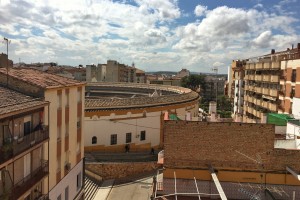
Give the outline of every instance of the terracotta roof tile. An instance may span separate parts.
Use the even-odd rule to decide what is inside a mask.
[[[8,114],[12,112],[19,111],[38,106],[40,106],[48,104],[48,102],[22,94],[4,87],[0,86],[0,117],[1,119],[4,114]]]
[[[82,82],[64,77],[54,74],[52,74],[41,71],[35,69],[21,68],[12,68],[10,69],[9,70],[9,74],[10,76],[28,83],[31,84],[44,88],[67,87],[65,86],[81,85],[86,83]],[[7,75],[6,74],[6,69],[4,68],[0,68],[0,73]]]

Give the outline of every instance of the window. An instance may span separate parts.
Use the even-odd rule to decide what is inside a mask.
[[[111,137],[111,145],[113,145],[117,144],[117,134],[112,134]]]
[[[292,71],[292,75],[291,80],[292,82],[296,82],[296,69],[293,69]]]
[[[92,144],[97,144],[97,138],[98,137],[94,136],[92,138]]]
[[[132,138],[131,140],[132,137],[132,134],[130,133],[126,133],[126,143],[131,143]]]
[[[81,102],[81,88],[82,87],[78,88],[77,93],[77,101],[78,103]]]
[[[58,126],[57,129],[57,140],[60,140],[61,138],[61,126]]]
[[[65,125],[65,136],[68,136],[69,134],[69,124],[67,122]]]
[[[79,190],[80,189],[82,184],[81,177],[81,171],[77,176],[77,190]]]
[[[24,125],[24,136],[28,135],[29,133],[30,135],[31,129],[31,122],[29,121],[27,122],[25,122]]]
[[[78,129],[81,128],[81,121],[79,116],[77,119],[77,127]]]
[[[66,99],[65,106],[68,107],[69,105],[69,92],[67,89],[65,92]]]
[[[142,141],[146,139],[146,131],[141,131],[141,135],[140,140]]]
[[[62,105],[62,97],[61,93],[57,95],[57,108],[60,109],[61,109]]]
[[[68,200],[69,198],[69,189],[68,185],[65,189],[65,200]]]

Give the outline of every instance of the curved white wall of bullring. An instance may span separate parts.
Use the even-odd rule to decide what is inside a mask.
[[[85,117],[85,124],[84,139],[85,151],[107,151],[116,152],[125,151],[126,137],[126,133],[131,133],[130,151],[149,151],[152,147],[156,149],[161,147],[162,143],[163,123],[163,117],[165,112],[176,113],[183,121],[187,112],[191,113],[191,117],[198,120],[198,97],[187,92],[186,95],[189,97],[185,100],[180,102],[179,101],[183,94],[179,93],[181,97],[177,98],[171,95],[174,100],[173,102],[168,99],[166,103],[160,103],[163,105],[156,104],[150,106],[146,104],[132,107],[129,104],[127,108],[122,105],[122,109],[112,104],[110,108],[106,107],[101,110],[101,107],[95,109],[95,101],[92,105],[88,103],[86,104]],[[117,144],[111,145],[111,134],[117,134]],[[146,135],[145,140],[141,140],[141,131],[145,131]],[[97,143],[92,145],[92,138],[97,136]],[[168,98],[166,95],[162,98]],[[179,90],[177,86],[175,90]],[[137,100],[134,98],[133,102]]]

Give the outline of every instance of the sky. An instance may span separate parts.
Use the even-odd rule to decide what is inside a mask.
[[[115,60],[128,65],[134,63],[137,68],[147,71],[178,71],[184,68],[194,72],[212,72],[213,67],[218,68],[218,73],[227,73],[227,69],[233,60],[242,59],[268,54],[273,49],[280,51],[297,45],[300,41],[300,0],[0,0],[0,38],[10,38],[9,56],[16,64],[20,61],[25,63],[46,62],[55,62],[61,65],[70,65],[74,66],[92,64],[105,63],[109,59]],[[0,46],[0,52],[6,53],[6,43],[2,42]]]

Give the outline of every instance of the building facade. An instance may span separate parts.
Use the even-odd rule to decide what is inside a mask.
[[[31,96],[43,98],[50,103],[49,108],[45,110],[45,125],[49,125],[49,146],[51,147],[48,153],[49,155],[49,175],[48,180],[49,186],[49,199],[80,199],[83,195],[83,168],[84,164],[83,133],[84,125],[83,120],[84,98],[85,84],[81,82],[56,75],[43,72],[38,70],[21,68],[15,69],[14,68],[9,71],[8,87],[15,90]],[[5,70],[0,70],[0,83],[5,85],[6,77]]]
[[[158,149],[162,148],[163,142],[163,121],[165,112],[176,114],[180,119],[198,120],[198,105],[199,95],[189,89],[177,87],[157,85],[135,84],[120,84],[89,83],[86,88],[87,95],[85,105],[85,151],[99,151],[122,152],[125,150],[125,145],[129,145],[130,151],[149,151],[153,148]]]
[[[31,200],[38,199],[47,199],[49,190],[48,180],[49,174],[49,133],[48,120],[45,116],[45,109],[46,111],[50,103],[39,99],[30,97],[1,86],[0,87],[0,102],[1,106],[0,111],[0,191],[0,199],[6,200],[13,199]]]
[[[243,111],[242,118],[243,122],[256,123],[266,123],[266,113],[279,113],[292,114],[293,97],[300,98],[300,86],[298,83],[300,80],[300,71],[299,67],[300,53],[300,42],[296,48],[288,49],[285,51],[277,52],[273,49],[270,54],[260,56],[232,63],[232,72],[233,76],[232,83],[231,92],[229,96],[233,97],[235,93],[234,99],[236,107],[234,109],[236,115],[236,110],[239,117]],[[244,92],[237,87],[237,85],[244,85]],[[244,105],[243,108],[239,110],[239,105]],[[239,100],[245,102],[240,104],[239,104]],[[236,98],[236,92],[238,92],[238,98]],[[240,94],[244,96],[243,101],[241,97]],[[237,72],[239,76],[235,76]],[[242,67],[236,67],[240,65]]]
[[[233,99],[233,116],[234,120],[238,122],[242,121],[244,104],[244,84],[245,86],[244,79],[244,67],[245,63],[246,62],[237,60],[238,61],[233,60],[232,63],[231,67],[232,69],[232,82],[230,90],[232,99]]]
[[[279,199],[290,200],[294,195],[295,199],[300,197],[300,187],[299,175],[300,165],[298,161],[300,157],[300,151],[274,148],[275,136],[275,125],[267,124],[225,123],[190,122],[180,121],[168,121],[165,123],[164,142],[164,148],[163,179],[157,178],[157,190],[155,195],[157,199],[164,197],[175,199],[217,199],[263,199]]]

